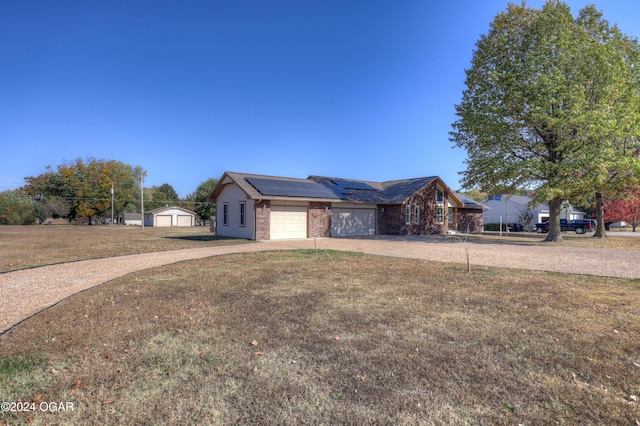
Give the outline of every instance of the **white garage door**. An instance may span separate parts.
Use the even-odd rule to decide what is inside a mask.
[[[161,227],[168,227],[172,226],[172,216],[170,215],[157,215],[156,218],[156,226]]]
[[[346,236],[354,236],[375,235],[375,209],[336,208],[333,208],[331,217],[332,221],[331,228],[331,236],[335,237]]]
[[[270,224],[270,238],[272,239],[307,238],[307,207],[291,206],[279,206],[275,205],[271,207]]]
[[[178,215],[177,218],[177,226],[192,226],[192,216],[188,215]]]

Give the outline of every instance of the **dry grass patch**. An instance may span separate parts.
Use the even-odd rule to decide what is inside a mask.
[[[34,424],[489,424],[633,424],[640,420],[640,290],[639,281],[517,271],[481,270],[468,276],[462,266],[334,252],[297,251],[231,255],[176,264],[131,275],[75,296],[34,317],[0,338],[0,393],[7,401],[73,401],[73,413],[1,413],[0,422],[12,423],[30,420]]]
[[[71,261],[157,251],[202,247],[214,245],[242,243],[246,240],[228,239],[214,236],[207,227],[147,227],[143,230],[136,226],[92,226],[55,225],[51,226],[0,226],[0,272]]]
[[[467,239],[471,241],[493,243],[539,245],[557,244],[569,247],[598,248],[618,249],[627,250],[640,250],[640,236],[619,236],[615,231],[607,232],[607,238],[594,238],[592,233],[588,233],[580,235],[570,232],[562,232],[563,243],[552,243],[544,242],[545,234],[522,232],[512,232],[508,234],[504,233],[502,237],[497,234],[483,234],[457,235],[449,236],[446,238],[461,240]]]

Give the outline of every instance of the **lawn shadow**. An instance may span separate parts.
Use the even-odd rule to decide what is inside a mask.
[[[239,241],[237,242],[247,241],[246,239],[229,237],[220,236],[212,235],[186,235],[182,236],[167,236],[163,238],[169,239],[191,241],[203,242],[222,241]]]
[[[432,235],[384,235],[368,236],[348,237],[349,239],[402,241],[416,243],[436,243],[449,244],[460,243],[483,244],[504,244],[526,246],[535,246],[542,243],[542,239],[539,239],[534,236],[528,236],[517,239],[513,237],[503,236],[505,237],[489,236],[481,234],[434,234]]]

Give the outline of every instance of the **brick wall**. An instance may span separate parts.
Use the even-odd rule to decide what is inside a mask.
[[[444,211],[444,223],[438,223],[436,215],[436,182],[432,182],[416,193],[407,200],[406,204],[396,205],[384,205],[384,212],[380,212],[380,205],[378,208],[378,230],[380,234],[405,235],[424,235],[446,233],[448,228],[447,204],[446,199],[449,194],[445,192]],[[407,225],[405,217],[405,207],[407,204],[411,206],[411,223]],[[415,204],[420,206],[420,212],[419,223],[414,223],[414,209]]]
[[[482,232],[483,226],[482,209],[458,209],[458,219],[457,230],[464,233],[469,232],[473,233],[476,232]]]
[[[400,205],[385,205],[383,206],[378,206],[378,234],[387,235],[400,235],[402,229],[404,225],[404,217]],[[380,210],[384,209],[384,211]]]
[[[266,201],[262,201],[259,203],[255,203],[255,218],[256,222],[255,237],[256,240],[270,240],[270,218],[271,208],[270,201]]]
[[[447,228],[447,192],[444,193],[444,223],[438,223],[436,215],[436,182],[431,182],[407,200],[406,204],[402,206],[402,212],[404,218],[404,209],[407,204],[412,207],[412,223],[405,226],[403,235],[421,235],[438,234],[446,232]],[[420,216],[419,224],[413,223],[413,205],[420,205]]]
[[[417,204],[421,206],[419,224],[411,223],[407,225],[405,221],[405,204],[399,205],[377,205],[377,234],[398,235],[424,235],[446,233],[449,228],[448,218],[446,198],[449,194],[445,193],[444,224],[439,224],[436,220],[436,183],[433,182],[412,196],[407,202],[412,208],[412,222],[414,218],[413,206]],[[331,237],[331,203],[319,202],[311,202],[309,206],[310,237]],[[270,240],[270,223],[271,203],[267,200],[255,204],[256,231],[255,240]],[[482,232],[482,210],[476,209],[458,209],[457,228],[458,232],[467,232],[467,226],[470,232]]]
[[[311,202],[309,207],[310,227],[310,237],[331,237],[331,203],[317,202]]]

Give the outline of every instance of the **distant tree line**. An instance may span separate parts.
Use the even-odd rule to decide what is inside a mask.
[[[132,166],[116,160],[100,160],[92,158],[79,158],[71,162],[66,162],[56,167],[47,166],[45,172],[37,176],[25,177],[25,185],[17,189],[0,192],[0,224],[17,225],[44,223],[49,218],[64,218],[70,222],[95,223],[105,223],[106,219],[112,217],[120,217],[125,213],[140,213],[140,196],[141,174],[145,172],[141,166]],[[208,179],[197,187],[195,191],[181,200],[173,187],[168,183],[143,189],[145,210],[150,210],[158,207],[178,205],[195,212],[202,224],[206,223],[215,213],[215,206],[206,200],[216,183],[217,179]]]

